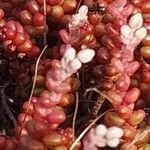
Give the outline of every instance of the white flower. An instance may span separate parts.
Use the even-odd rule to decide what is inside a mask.
[[[147,33],[147,31],[145,27],[141,27],[141,28],[135,31],[135,35],[136,37],[139,41],[139,42],[144,39]]]
[[[108,128],[106,135],[106,137],[107,139],[120,138],[123,136],[123,130],[120,128],[116,126],[115,126]]]
[[[107,129],[105,125],[102,124],[98,125],[95,129],[95,134],[103,137],[103,135],[104,137],[107,132]]]
[[[66,62],[65,58],[62,58],[60,62],[61,64],[61,68],[64,69],[65,69],[67,65]]]
[[[80,62],[85,63],[86,63],[90,62],[93,58],[95,54],[95,51],[92,49],[84,49],[86,50],[81,50],[77,55],[77,56],[80,61]]]
[[[142,13],[141,15],[141,13],[137,13],[131,17],[129,21],[129,26],[135,30],[141,28],[143,23]]]
[[[74,48],[70,47],[71,48],[67,48],[65,52],[64,57],[65,58],[67,62],[74,60],[76,56],[76,50]]]
[[[94,139],[94,141],[97,147],[105,147],[107,144],[107,140],[103,137],[95,136]]]
[[[72,74],[76,73],[78,70],[79,69],[82,67],[82,63],[86,63],[90,61],[91,61],[95,54],[95,51],[91,49],[88,49],[82,50],[77,54],[76,55],[76,50],[72,47],[70,46],[72,45],[65,45],[67,46],[63,47],[63,53],[62,51],[63,56],[60,62],[61,64],[61,69],[65,71],[67,74],[66,73],[67,77],[71,75]]]
[[[124,43],[126,45],[132,45],[133,49],[134,48],[142,41],[140,40],[143,40],[147,33],[147,31],[145,27],[142,27],[143,23],[142,13],[141,15],[141,13],[137,13],[135,14],[131,17],[129,21],[129,25],[122,25],[120,30],[121,32],[120,38],[121,38],[122,43]]]
[[[107,145],[112,148],[114,148],[118,146],[120,142],[120,139],[118,138],[115,138],[107,140]]]
[[[121,32],[121,34],[124,38],[129,39],[130,37],[131,28],[127,25],[122,25],[120,30]]]
[[[88,12],[88,7],[86,5],[82,5],[84,6],[81,6],[77,14],[73,15],[72,14],[72,18],[70,22],[69,23],[69,28],[82,27],[88,20],[87,14]]]
[[[83,66],[82,65],[78,58],[74,59],[72,62],[68,63],[67,67],[66,65],[66,72],[71,73],[71,74],[76,73],[78,69],[79,69]]]

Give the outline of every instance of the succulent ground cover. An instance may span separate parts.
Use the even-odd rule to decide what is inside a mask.
[[[0,119],[0,150],[99,150],[150,150],[150,65],[150,0],[0,0]]]

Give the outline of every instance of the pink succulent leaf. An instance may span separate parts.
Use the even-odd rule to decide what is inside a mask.
[[[139,97],[141,93],[141,91],[137,88],[133,88],[131,89],[125,94],[124,98],[124,102],[129,105],[130,104],[134,103]]]
[[[63,56],[66,50],[67,49],[71,47],[71,45],[69,44],[65,45],[67,44],[62,44],[59,50],[62,56]]]
[[[135,103],[132,103],[127,106],[133,110],[135,106]]]
[[[123,92],[127,91],[129,87],[130,83],[130,78],[127,74],[123,74],[119,77],[121,78],[118,78],[117,82],[116,80],[116,88],[119,90],[117,91]]]
[[[127,4],[127,0],[115,0],[113,3],[114,6],[118,8],[123,7]]]
[[[123,101],[123,100],[120,93],[114,90],[109,91],[107,93],[108,97],[112,98],[111,99],[111,103],[115,105],[120,105]]]
[[[92,129],[89,129],[91,130],[87,133],[83,139],[83,149],[86,150],[98,150],[97,146],[96,148],[95,137],[95,131],[93,127]]]
[[[102,137],[95,135],[94,140],[95,138],[95,143],[97,147],[105,147],[107,142],[107,140],[103,137]]]
[[[47,114],[47,109],[39,103],[35,103],[34,106],[34,110],[36,113],[37,114],[41,117],[44,118],[46,118]],[[51,107],[49,110],[49,113],[53,112],[52,111]]]
[[[112,24],[108,23],[107,25],[106,23],[106,28],[108,33],[113,37],[118,37],[119,36],[119,32],[115,29],[113,28]]]
[[[51,78],[52,79],[55,81],[59,80],[58,79],[58,77],[57,77],[55,72],[54,69],[51,69],[47,72],[46,77],[47,79]]]
[[[60,84],[59,83],[55,81],[51,78],[48,78],[46,81],[46,85],[47,89],[51,91],[52,89],[56,89],[54,88],[56,87]]]
[[[130,15],[131,15],[134,9],[134,6],[130,4],[128,4],[121,13],[124,18],[126,18]]]
[[[62,83],[54,89],[57,93],[66,93],[71,92],[71,88],[70,84],[66,83]]]
[[[123,11],[125,4],[126,6],[127,0],[115,0],[115,1],[111,3],[108,7],[108,11],[114,16],[112,17],[119,18],[123,18],[120,13]]]
[[[132,61],[134,62],[129,62],[131,63],[127,64],[127,66],[125,66],[125,72],[130,76],[134,74],[140,66],[139,62],[137,61]]]
[[[134,57],[133,56],[133,52],[135,48],[135,45],[130,45],[130,43],[126,46],[127,45],[122,46],[121,51],[121,55],[123,59],[128,61],[132,61]],[[129,45],[129,46],[128,47],[128,45]]]
[[[117,9],[113,6],[110,5],[108,8],[108,10],[111,14],[112,16],[119,19],[120,17],[121,21],[123,19],[121,15],[120,16],[120,11],[117,10],[119,9]]]
[[[117,51],[119,50],[117,49],[113,49],[115,50],[111,50],[111,55],[116,58],[120,58],[121,57],[121,53]]]
[[[57,93],[53,91],[52,90],[50,97],[49,97],[51,101],[57,103],[57,105],[60,101],[62,97],[62,93]]]
[[[119,72],[124,72],[124,67],[122,63],[119,59],[115,58],[112,58],[111,61],[111,63],[115,69]]]

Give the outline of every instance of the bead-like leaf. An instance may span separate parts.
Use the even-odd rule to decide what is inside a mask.
[[[84,49],[86,50],[81,50],[77,55],[77,56],[81,63],[86,63],[90,62],[93,58],[95,54],[95,51],[91,49]]]
[[[131,28],[135,30],[141,28],[143,23],[142,13],[141,15],[141,13],[137,13],[131,17],[129,21],[129,24]]]

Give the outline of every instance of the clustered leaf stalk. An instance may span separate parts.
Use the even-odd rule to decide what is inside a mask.
[[[107,96],[112,100],[110,101],[117,111],[113,112],[108,112],[105,116],[105,122],[107,126],[117,126],[124,130],[124,135],[122,138],[123,141],[131,142],[134,139],[130,138],[126,133],[128,131],[123,129],[128,128],[133,130],[136,134],[135,130],[140,122],[145,118],[145,112],[142,110],[134,110],[135,103],[138,99],[141,93],[140,89],[136,88],[129,88],[131,82],[131,78],[134,74],[140,67],[140,63],[134,60],[134,51],[139,43],[146,37],[147,31],[145,27],[143,27],[143,18],[141,13],[136,11],[136,10],[132,4],[128,4],[126,0],[114,0],[108,7],[108,12],[112,15],[114,19],[113,23],[110,23],[106,25],[109,35],[113,40],[116,39],[121,43],[121,47],[111,50],[113,56],[110,61],[110,64],[115,68],[118,73],[114,81],[115,83],[115,87],[107,92]],[[101,140],[100,141],[101,137],[96,135],[95,131],[98,126],[96,128],[91,129],[85,137],[83,141],[86,150],[94,149],[98,149],[98,147],[106,147],[105,141]],[[107,145],[111,147],[116,147],[120,144],[119,143],[115,145]],[[100,142],[95,143],[96,139],[99,139]]]

